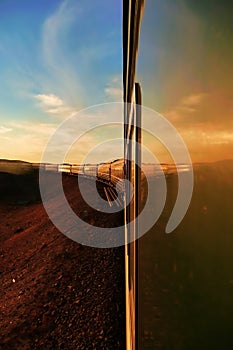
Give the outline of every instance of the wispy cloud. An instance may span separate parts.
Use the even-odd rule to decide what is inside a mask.
[[[77,21],[81,12],[81,8],[73,1],[68,1],[66,0],[61,3],[53,14],[45,20],[42,30],[42,38],[41,42],[43,59],[48,68],[53,80],[55,83],[57,91],[59,91],[62,96],[69,100],[69,103],[75,103],[78,107],[82,107],[83,95],[83,91],[82,86],[78,72],[78,66],[74,67],[72,60],[73,52],[67,51],[66,42],[74,37],[69,38],[69,34],[73,24]]]
[[[122,101],[123,96],[122,77],[117,75],[117,76],[112,77],[108,83],[105,89],[105,93],[107,96],[108,97],[112,99],[110,100],[117,101]]]
[[[201,104],[208,95],[209,94],[203,93],[195,93],[197,94],[192,94],[185,96],[176,104],[172,110],[166,111],[163,113],[171,122],[175,122],[184,121],[186,118],[186,116],[199,110]]]
[[[43,105],[51,107],[58,107],[64,105],[64,101],[60,98],[57,96],[53,94],[38,94],[34,96],[37,99],[41,102],[42,102]]]
[[[118,100],[121,98],[120,86],[110,84],[106,86],[106,81],[112,73],[112,67],[115,72],[117,66],[120,70],[121,54],[120,29],[113,39],[109,34],[109,29],[116,31],[116,24],[112,23],[110,28],[106,29],[106,25],[110,25],[104,19],[110,16],[117,16],[113,12],[113,7],[103,3],[104,12],[97,6],[95,2],[89,3],[85,1],[65,0],[60,4],[56,10],[44,23],[42,33],[42,51],[43,59],[51,74],[57,82],[55,91],[71,105],[78,109],[102,102],[108,97],[113,97]]]
[[[50,123],[30,122],[23,122],[19,123],[19,122],[14,121],[10,123],[11,128],[13,128],[10,130],[19,131],[23,131],[31,134],[36,134],[41,135],[41,137],[45,135],[46,136],[50,136],[56,129],[57,125],[55,124]]]
[[[60,122],[86,107],[108,101],[119,101],[121,97],[121,77],[113,76],[116,72],[121,72],[121,62],[120,11],[119,4],[111,4],[106,0],[99,4],[82,0],[63,0],[54,2],[47,10],[37,14],[32,13],[32,23],[23,23],[16,34],[14,31],[7,33],[5,38],[1,38],[0,50],[4,54],[3,61],[6,66],[1,72],[1,77],[3,81],[1,92],[1,113],[4,117],[0,124],[0,133],[4,141],[1,145],[1,151],[4,157],[9,157],[33,160],[33,152],[36,159],[40,156],[49,138],[55,130]],[[88,144],[94,144],[101,133],[91,139],[82,140],[83,146],[78,148],[78,152],[85,153]],[[70,134],[62,135],[63,142],[70,141]],[[43,17],[49,10],[50,16]],[[5,26],[0,24],[0,31]],[[78,125],[79,129],[83,126]]]
[[[216,130],[218,131],[207,132],[203,132],[202,135],[202,137],[204,140],[206,144],[219,145],[226,145],[230,144],[233,145],[233,131],[220,131]]]
[[[200,93],[198,94],[192,94],[183,98],[181,101],[181,105],[188,106],[195,106],[200,104],[200,103],[207,94],[205,93]]]
[[[0,134],[4,134],[9,132],[13,130],[12,129],[4,126],[0,126]]]
[[[114,98],[112,99],[122,100],[122,89],[114,87],[107,87],[105,90],[105,91],[107,95],[108,96]]]
[[[40,161],[44,148],[50,137],[56,129],[56,124],[50,124],[34,122],[21,122],[13,121],[10,124],[12,137],[3,137],[1,140],[1,155],[3,153],[5,158],[14,159],[18,159],[30,161]]]
[[[65,53],[61,44],[64,39],[65,35],[70,27],[79,16],[82,12],[80,7],[73,1],[63,0],[52,15],[47,18],[44,24],[42,34],[42,45],[43,53],[48,63],[52,64],[61,62],[64,58]],[[56,57],[56,52],[60,52],[61,56]]]
[[[42,110],[50,114],[61,117],[65,118],[68,117],[76,111],[71,107],[69,107],[63,99],[59,97],[54,94],[36,94],[38,95],[34,95],[34,98],[40,102],[40,106]]]
[[[176,106],[176,109],[182,110],[188,112],[193,112],[197,110],[200,104],[204,99],[207,96],[209,96],[205,93],[201,93],[197,94],[192,94],[185,97],[181,99],[180,103]]]

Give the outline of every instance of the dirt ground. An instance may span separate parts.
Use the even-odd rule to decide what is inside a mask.
[[[105,249],[93,248],[79,244],[69,239],[59,232],[49,219],[40,200],[38,189],[38,174],[28,175],[27,179],[18,175],[8,175],[1,173],[0,178],[1,182],[0,205],[0,257],[1,261],[0,268],[0,349],[8,350],[35,349],[51,350],[58,349],[124,349],[125,327],[124,294],[124,252],[123,247]],[[76,185],[77,178],[65,176],[63,181],[68,200],[76,213],[84,214],[92,218],[92,224],[101,226],[104,222],[111,226],[118,225],[122,220],[122,213],[101,217],[92,212],[83,201]],[[92,190],[91,184],[86,179],[86,186]],[[9,192],[9,188],[15,189]]]

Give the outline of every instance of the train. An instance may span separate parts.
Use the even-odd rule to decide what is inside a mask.
[[[111,162],[96,164],[68,164],[52,165],[44,164],[44,169],[75,175],[85,176],[112,186],[120,186],[124,192],[123,198],[124,218],[125,256],[124,260],[125,270],[125,314],[126,312],[125,329],[126,333],[125,346],[126,350],[137,350],[139,347],[138,329],[139,331],[138,306],[138,246],[139,228],[138,221],[135,220],[139,214],[141,205],[141,190],[142,178],[140,170],[141,166],[141,133],[142,117],[141,113],[142,93],[140,83],[135,81],[140,26],[144,5],[144,0],[122,0],[123,18],[122,24],[123,70],[123,91],[124,113],[124,159]],[[133,186],[133,199],[131,199],[130,182]],[[123,187],[125,182],[126,188]]]
[[[71,164],[67,163],[57,164],[44,163],[40,165],[41,169],[46,171],[59,172],[75,176],[79,175],[81,176],[85,176],[89,178],[103,183],[108,186],[117,188],[120,192],[124,192],[124,183],[123,179],[124,159],[117,159],[110,162],[94,164],[88,164],[90,163],[82,164]]]

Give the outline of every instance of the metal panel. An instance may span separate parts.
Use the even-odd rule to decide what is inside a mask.
[[[137,247],[138,227],[134,221],[138,214],[140,209],[140,175],[141,151],[139,145],[141,141],[141,89],[138,83],[135,84],[135,75],[138,46],[140,23],[144,1],[142,0],[134,1],[123,1],[123,75],[124,97],[125,106],[124,107],[124,173],[125,179],[129,180],[132,184],[134,189],[134,196],[130,203],[125,209],[125,234],[127,243],[129,237],[133,241],[125,246],[125,261],[126,283],[126,348],[132,350],[137,349]],[[125,190],[126,202],[128,202],[130,187]],[[136,121],[138,127],[133,127]]]

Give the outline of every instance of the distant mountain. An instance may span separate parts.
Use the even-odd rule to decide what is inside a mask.
[[[17,174],[15,175],[24,174],[30,172],[33,170],[33,166],[31,163],[19,160],[12,160],[4,159],[0,159],[0,172],[4,173]]]
[[[32,164],[30,162],[19,160],[4,159],[0,159],[0,163],[4,162],[5,164],[5,162],[8,163],[23,163]]]

